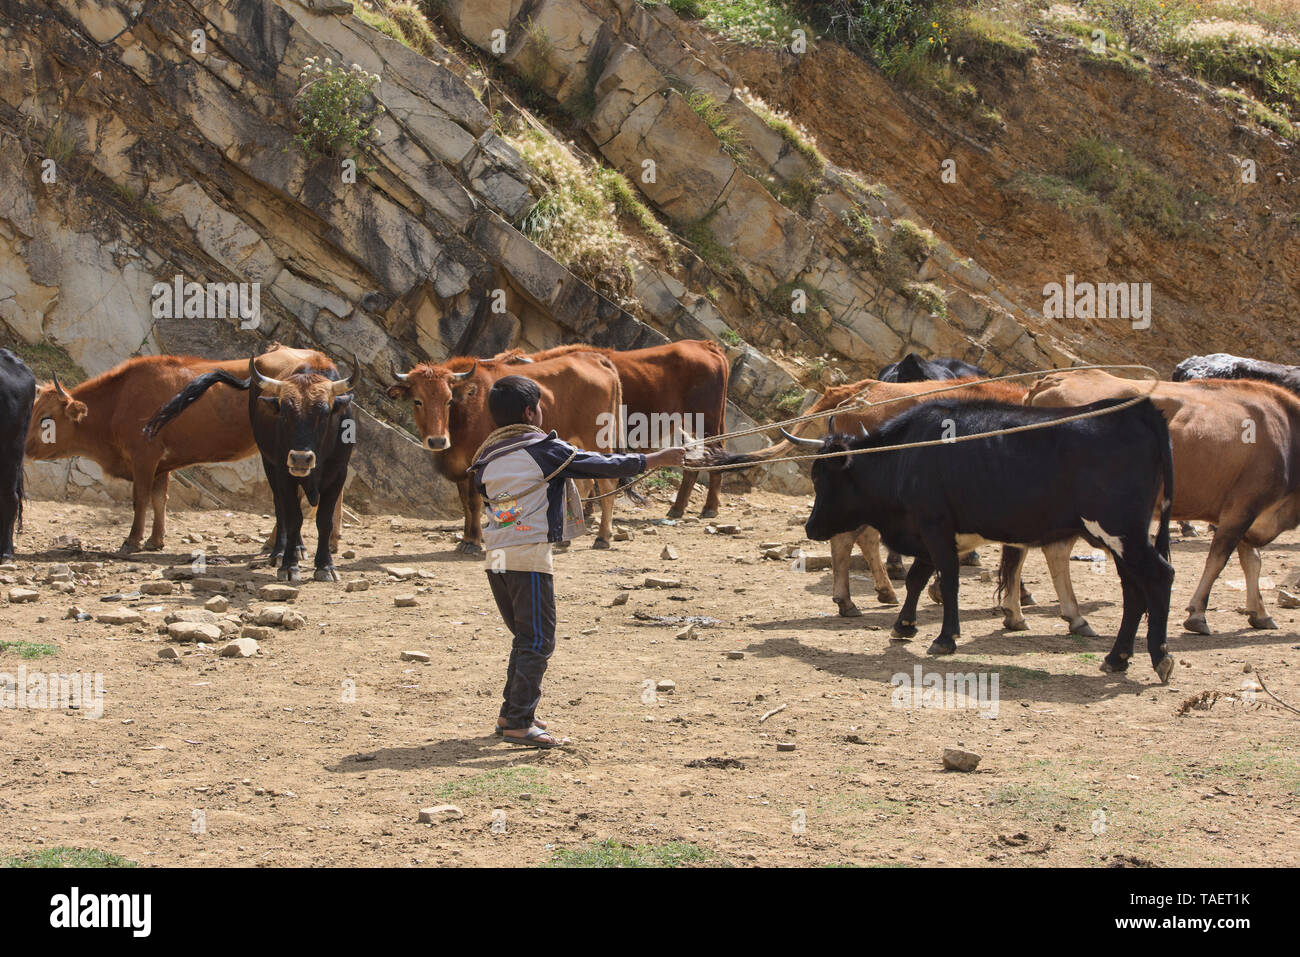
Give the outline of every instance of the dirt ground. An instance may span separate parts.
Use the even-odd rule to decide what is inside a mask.
[[[252,592],[275,579],[272,570],[247,567],[269,516],[205,510],[172,514],[167,552],[117,557],[129,510],[31,501],[15,567],[4,570],[0,595],[33,579],[38,600],[0,606],[0,642],[29,642],[0,650],[0,671],[103,673],[103,717],[60,708],[3,711],[5,787],[0,793],[0,858],[62,845],[106,850],[146,865],[539,865],[611,840],[649,850],[673,845],[689,863],[752,865],[1300,865],[1300,716],[1242,700],[1249,665],[1281,699],[1300,706],[1298,612],[1279,608],[1274,589],[1264,593],[1281,630],[1252,631],[1236,609],[1245,603],[1235,559],[1211,595],[1211,637],[1190,637],[1178,628],[1209,540],[1174,538],[1173,681],[1162,688],[1140,648],[1127,677],[1098,672],[1120,617],[1115,573],[1076,561],[1074,583],[1099,639],[1072,638],[1059,618],[1041,554],[1031,556],[1025,577],[1041,604],[1028,610],[1029,632],[1004,633],[981,568],[962,569],[963,633],[955,659],[926,659],[940,609],[924,598],[918,639],[891,645],[892,609],[879,605],[864,573],[853,576],[861,618],[835,616],[828,573],[760,557],[760,543],[824,546],[801,541],[809,500],[761,493],[727,497],[718,522],[739,525],[738,534],[710,534],[698,518],[657,526],[667,507],[658,497],[639,511],[621,502],[617,516],[634,537],[601,552],[580,541],[556,560],[560,634],[539,713],[572,747],[549,754],[508,746],[491,735],[509,646],[478,562],[452,553],[457,523],[371,516],[344,531],[340,576],[372,583],[366,592],[308,580],[291,606],[307,619],[299,630],[276,629],[252,659],[217,657],[221,644],[177,644],[158,631],[167,611],[202,605],[206,592],[101,601],[205,550],[208,576],[229,579],[230,615],[267,605]],[[974,671],[998,678],[997,707],[897,708],[891,676]],[[1300,567],[1300,533],[1265,551],[1265,575],[1275,584]],[[66,620],[74,603],[93,615],[127,606],[141,612],[143,625]],[[104,562],[74,573],[74,595],[60,593],[44,580],[52,563]],[[973,774],[943,770],[944,748],[963,747],[983,756]],[[463,818],[419,824],[420,809],[452,803]],[[1177,714],[1184,700],[1205,691],[1227,693],[1209,708]],[[47,552],[58,534],[80,534],[85,553]],[[676,639],[682,615],[708,618],[694,638]],[[646,575],[679,578],[681,588],[643,588]],[[381,566],[409,566],[420,578],[393,580]],[[406,650],[427,652],[430,663],[402,660]],[[416,607],[395,607],[395,595],[413,593]]]

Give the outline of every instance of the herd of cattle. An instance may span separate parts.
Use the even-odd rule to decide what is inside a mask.
[[[1164,682],[1174,667],[1165,643],[1173,570],[1169,562],[1170,520],[1211,522],[1214,532],[1204,571],[1188,605],[1187,631],[1209,634],[1206,612],[1211,587],[1235,548],[1245,575],[1250,625],[1275,628],[1259,592],[1260,548],[1300,522],[1300,372],[1298,368],[1219,354],[1180,362],[1171,382],[1145,383],[1094,370],[1046,372],[1035,381],[989,381],[986,371],[959,360],[906,357],[872,378],[831,388],[806,413],[826,413],[756,454],[728,454],[717,448],[693,464],[711,466],[702,517],[717,515],[722,472],[818,450],[811,470],[816,497],[805,534],[831,543],[834,599],[842,616],[860,615],[849,592],[849,559],[856,543],[866,556],[880,603],[898,603],[880,545],[913,557],[894,634],[912,637],[920,594],[934,576],[945,613],[930,654],[951,654],[959,637],[958,566],[964,556],[984,541],[1003,544],[997,585],[1006,628],[1023,631],[1021,571],[1029,545],[1043,549],[1064,618],[1074,632],[1092,636],[1070,582],[1070,552],[1079,537],[1111,556],[1122,584],[1123,609],[1118,635],[1102,669],[1126,670],[1144,613],[1151,664]],[[68,390],[56,377],[40,386],[18,355],[0,350],[0,561],[10,561],[23,506],[22,461],[86,456],[107,474],[133,483],[134,520],[122,550],[163,548],[169,476],[175,469],[260,455],[275,504],[276,528],[269,546],[281,580],[300,579],[302,496],[316,511],[315,580],[338,581],[331,556],[338,543],[343,490],[358,425],[352,408],[361,370],[354,356],[345,378],[330,357],[277,344],[253,359],[221,361],[177,356],[137,357]],[[456,358],[394,373],[388,397],[410,401],[417,432],[441,474],[457,484],[464,512],[463,552],[481,552],[480,501],[465,472],[473,455],[492,429],[486,396],[496,378],[523,373],[541,384],[546,426],[579,447],[613,451],[625,437],[600,423],[661,414],[701,423],[700,440],[725,434],[729,368],[725,352],[712,341],[690,340],[626,352],[575,344],[532,354],[510,351],[490,359]],[[593,547],[610,547],[614,494],[600,497],[601,521]],[[699,473],[688,467],[669,516],[682,516]],[[148,540],[143,537],[150,507],[154,520]]]

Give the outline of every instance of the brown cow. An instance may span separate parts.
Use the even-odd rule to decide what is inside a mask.
[[[891,398],[897,400],[859,410],[839,413],[832,418],[834,431],[855,433],[860,429],[873,430],[911,406],[932,398],[968,400],[979,399],[1020,403],[1025,395],[1025,388],[1015,383],[969,379],[892,383],[869,379],[830,388],[805,414],[829,411],[861,397],[875,404]],[[855,541],[866,559],[873,578],[878,601],[884,604],[897,604],[897,597],[880,556],[880,535],[875,529],[865,526],[857,531],[833,536],[830,540],[833,576],[833,597],[841,616],[853,617],[861,614],[850,596],[849,561]],[[787,438],[759,452],[718,459],[721,464],[744,462],[760,464],[764,461],[805,451]],[[827,420],[814,420],[794,426],[792,434],[810,438],[824,434],[828,428]],[[935,396],[928,395],[942,389],[950,389]]]
[[[257,452],[243,393],[223,388],[197,402],[183,428],[170,431],[160,440],[153,441],[141,430],[156,410],[199,376],[219,370],[246,375],[248,359],[214,360],[185,356],[148,356],[131,359],[67,391],[57,379],[39,388],[26,441],[26,456],[39,461],[80,456],[93,460],[108,476],[133,481],[133,524],[121,550],[139,550],[150,503],[153,509],[152,532],[144,547],[161,550],[165,537],[165,513],[170,472],[195,464],[240,460]],[[277,343],[256,360],[258,369],[267,375],[284,376],[301,366],[333,369],[333,365],[321,352],[288,348]]]
[[[482,553],[481,499],[466,473],[478,448],[495,427],[487,405],[488,392],[496,379],[523,372],[517,363],[458,357],[441,364],[420,364],[406,374],[397,374],[399,382],[387,390],[390,398],[410,398],[422,444],[427,450],[438,453],[437,471],[457,486],[464,512],[464,533],[456,551],[469,554]],[[613,451],[621,443],[617,426],[622,399],[618,372],[607,357],[591,352],[576,352],[528,365],[526,375],[542,387],[541,407],[546,427],[571,444],[590,450]],[[593,548],[609,548],[612,531],[613,495],[601,499],[601,524]],[[601,480],[597,483],[602,492],[614,490],[617,480]]]
[[[578,344],[562,346],[526,355],[516,349],[499,355],[498,360],[537,362],[582,351],[597,352],[612,361],[620,376],[624,408],[631,424],[627,438],[630,448],[636,452],[679,443],[667,435],[667,424],[693,423],[699,417],[702,432],[694,438],[715,436],[726,432],[726,407],[730,369],[724,349],[709,340],[683,340],[651,347],[622,351]],[[681,485],[667,516],[677,518],[683,516],[699,472],[683,469]],[[709,477],[706,501],[700,514],[702,518],[717,517],[722,473],[713,471]],[[652,425],[664,422],[665,428],[658,430],[660,442],[638,440],[636,420]]]
[[[1254,380],[1194,380],[1158,383],[1151,398],[1168,420],[1174,459],[1173,519],[1207,521],[1217,525],[1202,576],[1188,604],[1184,627],[1193,633],[1210,634],[1205,615],[1212,586],[1235,547],[1246,579],[1248,619],[1253,628],[1276,628],[1263,603],[1258,583],[1262,563],[1258,549],[1300,522],[1300,398],[1278,386]],[[1052,373],[1037,381],[1026,396],[1026,404],[1046,406],[1074,406],[1104,398],[1144,395],[1151,385],[1093,370],[1067,374]],[[1070,579],[1069,555],[1073,540],[1043,549],[1061,602],[1062,617],[1082,620]],[[1016,564],[1024,563],[1022,550]]]

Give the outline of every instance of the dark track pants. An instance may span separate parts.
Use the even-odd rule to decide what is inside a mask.
[[[487,575],[492,593],[506,626],[513,636],[513,640],[500,714],[506,721],[505,727],[512,730],[531,728],[541,693],[541,683],[555,645],[556,616],[552,575],[538,572],[506,571],[488,571]]]

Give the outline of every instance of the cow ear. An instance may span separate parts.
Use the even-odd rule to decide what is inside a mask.
[[[467,399],[476,395],[478,391],[478,384],[471,384],[458,394],[458,398]]]
[[[386,391],[388,397],[394,399],[406,399],[410,397],[411,391],[410,386],[405,383],[398,383],[389,387]]]
[[[74,399],[69,401],[66,405],[66,411],[69,418],[73,423],[78,423],[85,419],[88,413],[87,406],[83,402]]]
[[[335,397],[333,404],[333,410],[337,411],[344,408],[351,402],[354,397],[354,393],[345,393],[345,394]]]
[[[280,400],[278,396],[267,396],[263,395],[258,397],[259,401],[267,403],[274,409],[278,410],[280,406]]]

